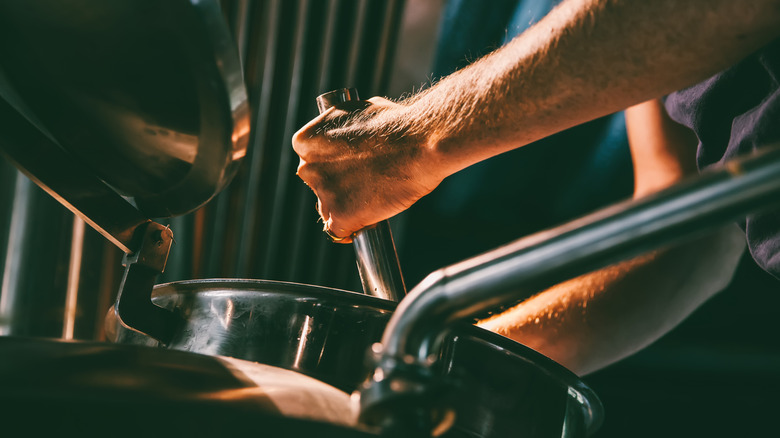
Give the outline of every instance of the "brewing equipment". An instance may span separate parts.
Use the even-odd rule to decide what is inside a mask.
[[[304,257],[304,235],[319,233],[302,212],[309,198],[290,195],[290,150],[263,154],[263,142],[271,137],[288,138],[306,113],[298,103],[334,80],[359,83],[357,71],[370,57],[379,63],[370,78],[371,86],[383,83],[400,2],[248,2],[184,1],[118,0],[110,2],[40,0],[0,5],[0,120],[4,122],[0,143],[3,153],[34,181],[125,253],[123,277],[106,323],[111,338],[119,343],[66,342],[7,336],[0,338],[1,401],[13,413],[35,412],[64,420],[80,419],[86,429],[122,423],[141,434],[141,419],[169,433],[185,430],[252,431],[272,437],[306,433],[327,436],[480,436],[581,437],[596,431],[603,417],[597,396],[568,370],[522,345],[470,325],[470,318],[485,310],[518,299],[518,289],[536,289],[661,245],[687,233],[728,220],[769,203],[780,191],[780,153],[771,151],[639,202],[628,203],[435,272],[398,303],[386,298],[403,297],[402,292],[370,294],[402,286],[401,271],[390,273],[390,286],[378,286],[367,270],[398,269],[383,238],[384,223],[377,238],[357,242],[367,295],[331,287],[270,280],[210,279],[177,281],[155,286],[158,277],[167,267],[176,229],[157,219],[200,210],[238,174],[241,189],[217,199],[212,213],[196,213],[189,226],[202,229],[208,221],[225,232],[211,251],[212,260],[230,252],[237,273],[251,272],[247,263],[278,273],[280,252],[292,266],[281,267],[304,278],[329,278],[327,272],[343,273],[344,257],[326,256],[333,246],[324,240]],[[273,190],[262,252],[246,243],[257,236],[258,205],[249,201],[266,195]],[[381,32],[373,32],[373,52],[357,38],[383,12]],[[319,263],[304,276],[297,268],[312,253]],[[292,18],[296,24],[283,39],[277,17]],[[205,241],[182,239],[185,247],[202,256]],[[280,100],[286,101],[281,129],[271,119]],[[228,210],[241,210],[236,232],[227,226]],[[242,55],[250,75],[247,97],[239,60]],[[223,15],[232,17],[236,45],[223,22]],[[314,26],[327,37],[317,41],[304,30]],[[352,42],[347,52],[337,50],[339,35]],[[280,163],[271,174],[262,172],[271,157]],[[263,17],[260,26],[248,25],[253,13]],[[7,424],[21,426],[23,415],[13,415]],[[272,66],[281,60],[290,63],[281,73]],[[24,222],[28,209],[20,208],[16,223]],[[287,87],[270,87],[282,79]]]
[[[1,348],[16,359],[7,361],[2,375],[10,382],[2,400],[23,411],[39,401],[44,413],[54,415],[72,406],[103,414],[107,411],[137,415],[144,403],[173,412],[183,409],[235,413],[236,418],[275,416],[293,423],[373,435],[382,429],[357,424],[357,407],[348,396],[368,374],[364,359],[396,306],[392,301],[329,288],[274,281],[206,280],[173,283],[151,290],[165,268],[174,239],[173,230],[159,219],[188,213],[212,199],[236,174],[239,163],[249,156],[249,172],[259,172],[258,148],[247,150],[248,135],[267,135],[275,92],[289,95],[283,135],[295,128],[298,109],[292,101],[304,93],[291,86],[256,99],[253,130],[238,57],[217,2],[88,1],[54,2],[39,0],[33,8],[4,4],[0,116],[9,127],[0,140],[4,154],[36,183],[124,252],[124,271],[107,327],[117,341],[168,347],[66,343],[14,337],[3,338]],[[592,392],[566,370],[518,344],[468,325],[454,330],[441,352],[437,374],[456,383],[446,391],[461,413],[448,412],[449,424],[439,431],[450,436],[502,436],[522,428],[533,436],[577,436],[598,426],[601,408]],[[382,59],[387,59],[400,2],[380,3],[359,2],[350,29],[369,30],[371,13],[384,12],[388,23],[375,41]],[[305,23],[319,4],[302,1],[299,10],[289,9],[289,2],[268,2],[260,6],[237,3],[236,8],[254,8],[269,15],[265,24],[272,27],[274,16],[294,13],[297,23],[293,44],[303,44]],[[281,153],[272,206],[287,199],[290,152]],[[403,296],[403,284],[396,259],[392,287],[366,287],[386,298]],[[364,47],[353,44],[347,65],[352,80],[367,54]],[[500,381],[483,384],[484,355],[494,356]],[[336,31],[347,1],[328,5],[328,29]],[[297,49],[289,72],[296,81],[304,77],[303,66],[316,58],[299,58]],[[297,388],[324,387],[322,394],[290,402]],[[295,414],[263,399],[269,394],[285,394]],[[276,62],[285,43],[279,41],[264,60]],[[371,255],[383,236],[357,245]],[[283,376],[293,384],[280,389],[266,382]],[[273,46],[276,29],[261,27],[269,38],[259,40]],[[270,221],[279,221],[285,208],[279,205]],[[278,236],[271,236],[267,248],[278,248]],[[50,366],[57,368],[44,379],[36,378]],[[212,426],[219,417],[210,415],[200,418]],[[161,379],[173,379],[174,385],[157,386]],[[382,73],[370,79],[374,85],[383,82]],[[515,403],[495,403],[498,395]],[[205,388],[191,382],[206,378]],[[318,63],[340,64],[324,57]],[[262,196],[247,189],[244,196]],[[239,41],[239,53],[249,49]],[[270,256],[262,264],[275,264]],[[225,377],[213,381],[214,372]]]

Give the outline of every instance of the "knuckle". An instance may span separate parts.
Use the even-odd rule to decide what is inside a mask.
[[[375,105],[384,106],[391,105],[393,102],[386,98],[381,96],[375,96],[367,100]]]
[[[308,173],[308,164],[305,160],[301,159],[297,167],[296,171],[296,175],[297,175],[302,178]]]

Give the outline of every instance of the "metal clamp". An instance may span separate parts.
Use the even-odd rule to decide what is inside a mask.
[[[125,255],[123,262],[125,269],[114,308],[117,316],[122,324],[153,338],[164,344],[169,344],[182,321],[174,312],[155,306],[151,300],[151,295],[157,276],[164,271],[173,238],[172,231],[168,228],[151,221],[138,228],[138,244],[135,252]]]

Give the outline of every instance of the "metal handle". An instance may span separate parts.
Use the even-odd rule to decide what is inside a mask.
[[[352,239],[364,294],[395,301],[400,301],[406,294],[406,289],[401,272],[397,254],[388,220],[380,222],[373,227],[358,231]],[[320,114],[335,105],[348,101],[359,100],[357,90],[353,88],[342,88],[325,93],[317,97],[317,106]]]

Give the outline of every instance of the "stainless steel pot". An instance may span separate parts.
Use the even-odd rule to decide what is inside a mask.
[[[0,430],[7,436],[44,436],[73,432],[89,436],[104,434],[145,437],[250,435],[256,437],[376,437],[374,433],[354,425],[356,412],[348,394],[299,373],[235,359],[144,347],[90,342],[73,342],[15,337],[0,337],[0,407],[2,411]]]
[[[294,283],[254,280],[231,280],[209,279],[164,284],[155,287],[152,300],[158,306],[174,311],[183,316],[183,322],[167,348],[250,360],[301,372],[348,391],[354,390],[365,378],[364,362],[371,345],[379,340],[395,306],[393,302],[365,295],[333,289]],[[121,325],[112,307],[108,314],[105,331],[117,342],[156,346],[162,345],[159,341]]]
[[[300,284],[269,281],[213,279],[172,283],[156,286],[152,299],[155,304],[181,314],[184,322],[167,348],[245,359],[301,372],[347,391],[355,390],[369,375],[366,359],[374,343],[379,341],[395,306],[392,302],[352,292]],[[584,437],[599,426],[602,416],[601,405],[594,393],[570,372],[545,357],[513,341],[470,325],[454,327],[439,355],[435,371],[440,379],[448,383],[446,398],[454,413],[454,425],[448,436],[500,437],[521,435],[525,437]],[[118,342],[161,346],[159,342],[122,326],[110,311],[107,330]]]
[[[171,230],[149,219],[185,213],[206,202],[227,184],[247,150],[249,115],[238,55],[223,22],[219,1],[165,2],[129,0],[105,2],[74,0],[66,7],[50,0],[39,0],[36,11],[10,4],[2,6],[0,50],[4,62],[0,87],[0,119],[9,127],[0,139],[1,150],[40,184],[127,254],[116,308],[122,317],[112,320],[116,341],[155,345],[155,341],[123,328],[124,323],[162,340],[169,349],[235,357],[299,371],[351,391],[369,374],[364,360],[386,326],[395,305],[385,300],[330,289],[285,283],[216,280],[179,283],[157,287],[152,305],[148,297],[157,276],[165,267],[172,239]],[[449,436],[577,436],[599,424],[599,401],[569,373],[523,347],[472,327],[458,327],[452,330],[431,373],[453,384],[441,385],[456,416]],[[79,401],[79,391],[90,393],[89,408],[123,405],[126,390],[138,409],[120,414],[127,424],[145,401],[155,402],[156,385],[175,380],[173,395],[198,383],[203,376],[187,372],[195,362],[206,360],[177,351],[144,348],[142,355],[181,357],[154,369],[120,346],[104,350],[110,361],[95,349],[78,350],[63,344],[44,347],[54,355],[28,356],[37,343],[29,342],[27,347],[0,348],[0,357],[22,357],[24,361],[6,360],[11,368],[0,368],[1,401],[34,403],[29,394],[52,394],[63,405]],[[73,361],[83,367],[45,376],[41,384],[35,379],[49,367],[58,372]],[[136,365],[160,379],[148,380],[131,365]],[[175,397],[159,409],[175,409]],[[55,351],[67,350],[63,361]],[[181,319],[159,307],[172,309]]]

